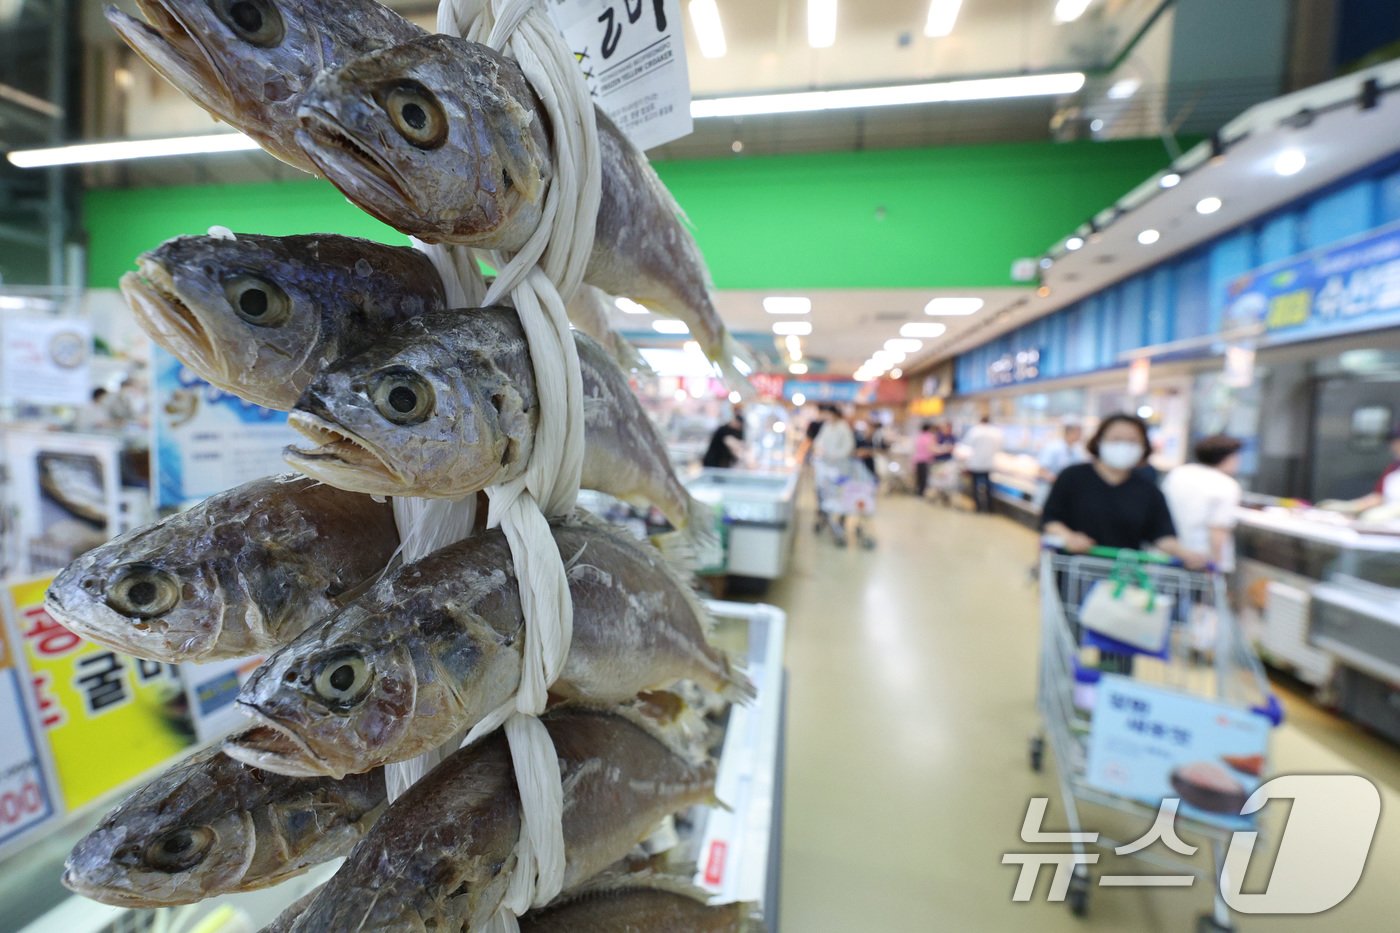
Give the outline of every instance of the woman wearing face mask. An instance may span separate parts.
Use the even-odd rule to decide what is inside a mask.
[[[1179,542],[1168,505],[1158,486],[1134,471],[1146,462],[1151,449],[1146,422],[1135,416],[1120,412],[1104,419],[1086,447],[1092,461],[1067,467],[1059,474],[1046,500],[1041,517],[1042,530],[1047,537],[1058,538],[1068,553],[1084,553],[1094,546],[1136,550],[1151,544],[1195,570],[1208,564],[1208,557],[1185,547]]]

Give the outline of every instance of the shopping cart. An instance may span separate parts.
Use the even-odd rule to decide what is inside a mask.
[[[928,488],[943,506],[952,506],[957,502],[962,492],[963,470],[959,463],[952,459],[931,463]]]
[[[1198,918],[1198,932],[1232,930],[1230,911],[1219,893],[1226,882],[1223,859],[1235,831],[1257,831],[1252,818],[1239,815],[1245,798],[1267,770],[1268,733],[1283,720],[1279,703],[1270,691],[1261,666],[1229,610],[1223,578],[1215,573],[1190,571],[1166,559],[1136,552],[1096,548],[1085,556],[1064,555],[1047,546],[1040,565],[1042,624],[1037,700],[1043,728],[1030,742],[1030,767],[1040,772],[1047,744],[1055,757],[1060,791],[1071,833],[1081,833],[1080,803],[1096,804],[1131,815],[1144,828],[1154,824],[1166,800],[1176,800],[1175,827],[1209,841],[1214,867],[1205,868],[1186,858],[1158,854],[1159,845],[1123,852],[1183,875],[1209,878],[1214,894],[1213,911]],[[1082,613],[1087,600],[1120,597],[1130,587],[1165,621],[1160,647],[1142,648],[1119,641],[1091,628]],[[1091,880],[1086,865],[1077,862],[1066,900],[1076,915],[1086,914]],[[1211,617],[1215,643],[1203,652],[1199,637],[1203,615]],[[1101,835],[1095,844],[1102,849],[1124,846]],[[1085,844],[1073,842],[1075,853],[1084,856]],[[1094,598],[1095,587],[1109,588]]]
[[[843,524],[845,517],[852,515],[870,516],[874,514],[878,490],[875,478],[863,464],[853,457],[838,463],[830,463],[817,460],[814,465],[818,505],[817,534],[828,529],[838,545],[844,546],[846,542]],[[873,540],[862,536],[861,545],[867,547],[873,546]]]

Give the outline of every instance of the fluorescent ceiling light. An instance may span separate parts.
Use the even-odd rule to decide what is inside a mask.
[[[794,406],[801,407],[806,403],[806,398],[804,394],[796,391],[791,397],[791,401]]]
[[[923,345],[922,340],[909,338],[893,338],[885,342],[884,347],[885,351],[911,353],[921,350]]]
[[[629,298],[623,297],[617,297],[614,301],[615,306],[621,311],[628,314],[640,315],[649,313],[647,308]]]
[[[940,316],[964,316],[974,314],[984,306],[984,302],[981,298],[973,297],[941,297],[930,300],[924,310],[925,315]]]
[[[742,395],[737,391],[731,391],[729,394],[728,399],[731,404],[738,405],[742,400]]]
[[[801,362],[794,362],[789,367],[789,372],[794,375],[805,375],[808,371],[808,364]]]
[[[1077,236],[1072,236],[1065,241],[1065,248],[1069,251],[1076,251],[1082,248],[1085,244],[1084,238]]]
[[[882,370],[886,370],[897,364],[904,362],[908,355],[903,352],[891,350],[878,350],[871,355],[870,362]]]
[[[739,357],[733,357],[732,362],[736,370],[742,375],[747,376],[751,374],[752,368],[746,361]]]
[[[775,334],[781,336],[806,336],[812,334],[812,323],[804,321],[786,321],[773,324],[772,329]]]
[[[1212,214],[1218,212],[1223,205],[1222,199],[1212,196],[1204,198],[1197,202],[1196,206],[1196,210],[1199,214],[1206,215]]]
[[[259,148],[258,144],[244,134],[223,132],[214,134],[79,144],[39,149],[11,151],[7,157],[12,164],[21,168],[34,168],[186,155],[196,155],[254,150]]]
[[[816,49],[829,48],[835,44],[837,25],[837,0],[808,0],[808,31],[809,45]]]
[[[962,0],[931,0],[925,27],[925,36],[933,38],[937,38],[949,36],[953,30],[962,4]]]
[[[1159,178],[1159,186],[1164,189],[1169,189],[1174,187],[1180,183],[1181,177],[1178,173],[1170,172]]]
[[[689,11],[697,43],[703,56],[707,58],[723,58],[726,54],[727,48],[719,12],[715,0],[690,0]]]
[[[1307,159],[1303,151],[1297,148],[1288,148],[1279,153],[1273,164],[1274,171],[1281,176],[1288,177],[1298,174],[1306,167]]]
[[[901,368],[895,368],[890,371],[889,375],[894,379],[898,379],[902,378],[903,372]]]
[[[811,299],[804,297],[768,297],[763,299],[763,307],[767,313],[775,315],[801,315],[810,313],[812,305]]]
[[[1107,98],[1114,100],[1126,100],[1132,97],[1141,87],[1141,81],[1136,78],[1131,77],[1121,79],[1113,84],[1107,92]]]
[[[704,99],[691,102],[692,118],[732,117],[961,101],[969,101],[1069,94],[1079,91],[1086,80],[1082,72],[962,80],[884,87],[873,87]]]
[[[1053,18],[1056,23],[1065,23],[1072,22],[1080,18],[1091,4],[1093,0],[1058,0],[1054,9]]]
[[[655,331],[661,334],[674,335],[681,335],[690,333],[687,325],[681,321],[660,319],[653,322],[652,326]]]
[[[1155,229],[1150,228],[1144,230],[1139,233],[1137,239],[1140,244],[1145,246],[1154,244],[1159,241],[1161,235],[1159,231]]]
[[[917,338],[932,339],[942,336],[947,330],[947,326],[941,323],[933,322],[911,322],[903,325],[900,329],[900,336],[908,338]]]

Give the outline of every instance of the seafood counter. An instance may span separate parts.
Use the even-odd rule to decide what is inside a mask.
[[[781,696],[781,620],[768,610],[735,649],[692,587],[696,556],[712,546],[715,513],[676,477],[662,440],[627,382],[638,355],[593,314],[607,291],[680,319],[737,392],[751,363],[717,317],[703,257],[648,160],[601,111],[570,112],[526,38],[553,50],[543,9],[513,1],[446,3],[439,23],[490,42],[423,32],[372,0],[139,0],[146,22],[109,7],[107,16],[124,40],[178,89],[284,161],[328,180],[364,211],[417,239],[421,252],[328,234],[280,238],[222,230],[174,239],[140,256],[121,287],[142,329],[198,376],[248,401],[284,411],[305,442],[285,451],[291,473],[260,478],[122,535],[74,560],[50,584],[45,612],[84,640],[159,664],[253,659],[236,698],[244,727],[141,785],[71,847],[61,882],[83,898],[134,910],[192,904],[271,887],[321,866],[319,887],[291,889],[269,931],[566,929],[753,931],[773,892],[749,879],[771,876]],[[572,507],[579,487],[657,509],[670,527],[638,540]],[[477,263],[489,259],[505,280],[487,290]],[[570,55],[565,83],[584,87]],[[716,607],[731,620],[755,609]],[[557,327],[566,306],[576,330]]]

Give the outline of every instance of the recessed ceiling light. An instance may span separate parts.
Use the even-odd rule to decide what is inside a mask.
[[[1103,120],[1100,118],[1094,118],[1090,124],[1090,131],[1096,133],[1102,131],[1105,125]]]
[[[794,375],[805,375],[808,371],[808,364],[801,362],[795,362],[789,365],[789,372]]]
[[[624,297],[617,297],[614,302],[616,307],[621,311],[628,314],[649,314],[648,309],[631,299]]]
[[[1048,270],[1053,266],[1054,262],[1053,258],[1048,256],[1040,258],[1039,262],[1039,267],[1043,270]]]
[[[739,404],[742,400],[742,395],[737,391],[730,391],[728,398],[731,404]]]
[[[1221,199],[1215,196],[1211,196],[1202,199],[1196,203],[1196,210],[1199,214],[1208,215],[1218,212],[1222,208],[1223,204]]]
[[[1182,181],[1181,177],[1178,173],[1170,172],[1159,178],[1159,186],[1164,189],[1169,189],[1174,187]]]
[[[898,379],[902,378],[903,373],[901,369],[896,367],[889,372],[889,375],[894,379]]]
[[[719,13],[715,0],[690,0],[689,9],[696,39],[702,55],[707,58],[720,58],[725,56],[727,48]]]
[[[909,338],[892,338],[884,343],[884,350],[895,352],[913,353],[922,349],[923,344],[921,340]]]
[[[772,324],[772,329],[775,334],[781,336],[806,336],[812,334],[812,323],[805,321],[785,321]]]
[[[1107,98],[1114,100],[1125,100],[1130,98],[1141,88],[1141,81],[1136,78],[1129,77],[1121,79],[1113,84],[1107,92]]]
[[[947,37],[952,33],[963,0],[931,0],[926,22],[924,34],[928,37],[935,38]]]
[[[673,335],[681,335],[689,333],[689,327],[684,323],[679,321],[666,319],[657,319],[652,325],[655,331],[662,334]]]
[[[941,316],[964,316],[974,314],[984,306],[984,301],[977,297],[940,297],[930,300],[924,309],[926,315]]]
[[[1274,171],[1279,175],[1286,177],[1296,175],[1306,167],[1307,161],[1306,154],[1299,148],[1288,148],[1279,153],[1273,164]]]
[[[806,402],[806,396],[802,393],[799,392],[792,395],[791,400],[793,405],[799,407],[803,406]]]
[[[1160,240],[1161,235],[1159,231],[1155,229],[1150,228],[1144,230],[1139,233],[1137,239],[1139,243],[1146,246],[1154,244]]]
[[[1082,248],[1085,244],[1084,238],[1077,236],[1072,236],[1065,241],[1065,248],[1069,251],[1076,251]]]
[[[804,297],[788,297],[775,296],[763,298],[763,307],[767,313],[775,315],[801,315],[810,313],[812,305],[811,299]]]
[[[932,339],[942,336],[947,330],[947,325],[935,322],[909,322],[900,327],[900,336],[908,338],[915,338]]]
[[[1068,23],[1079,19],[1091,4],[1093,0],[1058,0],[1054,9],[1053,16],[1054,22],[1059,24]]]
[[[808,0],[808,27],[809,45],[816,49],[828,48],[834,45],[837,29],[837,0]]]

